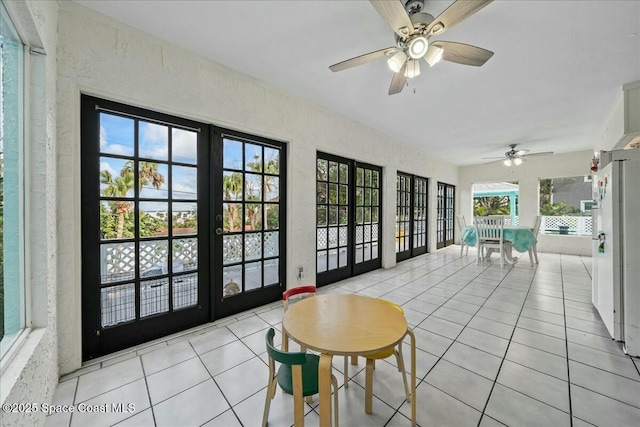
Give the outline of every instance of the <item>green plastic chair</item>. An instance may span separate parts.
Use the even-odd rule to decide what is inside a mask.
[[[269,358],[269,380],[266,397],[262,426],[267,427],[271,400],[276,396],[276,383],[286,393],[294,396],[294,427],[304,426],[304,397],[318,394],[319,388],[318,368],[320,358],[316,355],[299,352],[285,352],[274,347],[273,340],[275,332],[271,327],[267,332],[265,341]],[[331,379],[334,393],[334,424],[338,427],[338,387],[337,380],[333,374]],[[275,361],[281,364],[276,374]]]

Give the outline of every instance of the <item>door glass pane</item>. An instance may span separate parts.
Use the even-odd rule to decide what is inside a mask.
[[[262,155],[262,146],[246,143],[244,149],[245,147],[245,170],[249,171],[260,172],[263,170]]]
[[[100,261],[101,283],[104,284],[126,281],[135,279],[136,260],[135,251],[135,242],[131,242],[113,243],[100,245]]]
[[[270,260],[266,260],[263,262],[264,280],[264,285],[267,286],[281,283],[280,282],[279,275],[279,259],[272,259]]]
[[[230,264],[240,262],[242,261],[243,249],[243,242],[242,244],[243,236],[240,234],[236,234],[232,235],[223,235],[223,264]]]
[[[275,149],[267,147],[264,147],[264,163],[265,173],[279,175],[280,171],[280,150]]]
[[[243,269],[242,264],[235,265],[223,268],[223,297],[229,297],[241,293],[243,288],[243,273],[242,275]]]
[[[253,201],[262,201],[262,192],[263,188],[262,175],[252,174],[247,173],[245,176],[245,199]]]
[[[275,229],[279,229],[279,204],[264,204],[263,208],[264,210],[264,230]]]
[[[224,201],[235,201],[242,200],[243,188],[243,178],[242,173],[225,171],[223,174],[223,185]]]
[[[107,327],[117,325],[117,324],[130,321],[135,319],[135,283],[129,283],[122,285],[108,287],[100,289],[101,311],[101,327]]]
[[[173,239],[173,249],[172,260],[174,268],[174,272],[179,271],[190,271],[198,269],[198,243],[197,238],[193,238],[177,239]]]
[[[249,231],[262,230],[262,204],[245,204],[245,223],[244,230]]]
[[[197,305],[198,299],[198,274],[189,274],[185,275],[173,276],[173,292],[172,296],[173,302],[173,309],[176,310]]]
[[[275,232],[268,232],[264,233],[264,244],[263,249],[265,258],[279,256],[279,232]]]
[[[126,156],[134,156],[134,125],[135,121],[131,118],[127,118],[106,113],[100,113],[99,119],[100,123],[100,152],[103,153]]]
[[[172,203],[172,232],[174,236],[183,235],[197,234],[198,227],[197,220],[197,204],[195,201],[190,203]]]
[[[168,274],[168,240],[153,240],[149,241],[144,241],[139,243],[139,259],[140,277],[150,277]]]
[[[263,178],[264,192],[267,194],[264,194],[264,200],[270,202],[278,202],[280,196],[279,189],[279,185],[280,181],[279,178],[267,175],[266,174]]]
[[[172,161],[175,162],[193,164],[197,164],[197,132],[174,128],[172,130]]]
[[[262,256],[262,233],[253,233],[245,235],[244,256],[246,261],[260,259]]]
[[[139,197],[144,198],[159,198],[164,199],[168,198],[168,168],[166,164],[161,164],[153,162],[138,162],[138,169],[139,179],[138,183],[139,193]],[[174,183],[175,181],[175,168],[174,170]],[[190,197],[195,199],[195,196]]]
[[[225,138],[223,141],[223,168],[228,169],[241,170],[243,165],[243,147],[241,142],[228,139]]]
[[[161,160],[167,160],[168,158],[169,138],[169,127],[167,126],[141,121],[139,123],[139,136],[138,153],[139,157],[143,158]]]
[[[223,225],[224,231],[240,231],[242,226],[242,203],[223,203]]]
[[[247,291],[260,288],[262,285],[262,262],[254,262],[245,264],[245,291]]]
[[[106,198],[121,198],[134,196],[134,178],[132,166],[132,161],[128,161],[121,159],[102,156],[100,159],[100,195]]]
[[[166,278],[140,282],[140,316],[145,317],[164,312],[169,311],[168,295],[169,297],[169,280]]]
[[[160,202],[139,202],[139,237],[145,237],[168,236],[168,204]]]
[[[185,166],[172,166],[172,195],[173,199],[197,199],[197,168]]]

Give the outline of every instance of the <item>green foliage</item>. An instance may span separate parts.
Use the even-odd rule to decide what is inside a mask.
[[[103,238],[134,238],[134,215],[132,211],[133,203],[126,201],[107,202],[108,208],[101,204],[100,211],[100,227]],[[103,186],[102,195],[107,197],[124,198],[135,185],[134,162],[130,160],[125,163],[118,176],[114,177],[109,171],[103,169],[100,173],[100,182]],[[157,190],[164,184],[164,176],[158,172],[156,163],[146,162],[140,162],[138,181],[140,191],[144,185],[151,183]],[[159,220],[146,213],[140,213],[140,236],[151,236],[160,228],[161,224]]]
[[[565,192],[571,189],[578,181],[578,177],[567,177],[566,178],[544,179],[539,180],[540,190],[539,205],[540,215],[547,216],[565,216],[570,215],[575,216],[588,215],[588,213],[582,213],[579,207],[575,207],[563,202],[558,202],[552,203],[554,192]]]
[[[510,215],[510,203],[509,196],[494,196],[490,197],[480,197],[474,198],[474,216],[503,215]]]
[[[581,215],[581,212],[579,208],[576,208],[563,202],[552,203],[554,204],[547,203],[540,205],[540,214],[544,216],[563,216],[576,214]]]

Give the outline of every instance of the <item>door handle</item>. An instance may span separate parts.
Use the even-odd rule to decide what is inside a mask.
[[[218,235],[220,235],[224,234],[223,228],[219,227],[215,229],[215,233]]]

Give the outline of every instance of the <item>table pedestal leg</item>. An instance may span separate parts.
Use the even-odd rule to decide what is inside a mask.
[[[365,390],[365,411],[368,415],[372,413],[372,397],[373,381],[374,359],[366,359],[366,367]]]
[[[319,401],[320,423],[321,426],[331,426],[331,386],[332,364],[332,355],[328,354],[322,353],[320,357],[319,368]]]

